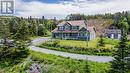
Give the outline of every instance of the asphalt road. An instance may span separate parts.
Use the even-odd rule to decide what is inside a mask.
[[[36,47],[35,45],[41,44],[41,43],[46,41],[51,39],[48,37],[39,37],[41,38],[37,38],[32,41],[32,46],[29,46],[31,50],[44,53],[49,54],[51,54],[59,56],[68,57],[73,59],[84,60],[88,60],[96,62],[103,62],[103,63],[112,61],[114,58],[110,56],[100,56],[86,55],[78,54],[63,52],[52,50],[48,50],[50,49]]]

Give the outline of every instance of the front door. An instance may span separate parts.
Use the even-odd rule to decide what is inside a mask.
[[[66,33],[65,36],[66,39],[69,39],[70,38],[70,34],[68,33]]]

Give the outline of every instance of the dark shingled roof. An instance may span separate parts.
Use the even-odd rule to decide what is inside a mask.
[[[87,31],[91,32],[95,32],[94,27],[95,26],[87,26],[86,21],[84,20],[80,20],[76,21],[65,21],[59,24],[58,25],[58,26],[62,26],[66,24],[69,24],[73,26],[79,26],[79,30],[69,30],[59,31],[58,28],[56,28],[51,32],[59,33],[57,32],[68,33],[78,33],[80,29],[85,28],[86,29],[87,27]]]
[[[65,21],[59,24],[58,25],[58,26],[62,26],[66,23],[68,23],[72,25],[72,26],[76,26],[79,25],[77,26],[86,25],[85,22],[85,20],[78,20],[76,21]]]

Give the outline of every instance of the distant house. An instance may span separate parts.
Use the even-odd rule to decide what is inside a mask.
[[[105,30],[105,33],[108,38],[116,39],[120,39],[121,37],[121,30],[116,28],[117,27],[111,26],[113,27],[109,27],[109,28]]]
[[[52,32],[52,36],[53,38],[68,39],[85,40],[91,40],[95,38],[96,36],[95,30],[93,26],[89,27],[91,26],[87,26],[87,21],[83,20],[79,20],[77,21],[65,21],[61,23],[59,23],[57,28],[55,28]]]

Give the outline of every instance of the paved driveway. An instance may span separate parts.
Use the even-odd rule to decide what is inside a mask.
[[[51,54],[59,56],[68,57],[73,59],[84,60],[88,60],[98,62],[108,62],[113,60],[115,58],[108,56],[100,56],[86,55],[78,54],[63,52],[52,50],[50,50],[45,48],[41,48],[33,46],[29,46],[31,50],[40,52],[48,54]],[[50,40],[50,38],[48,37],[42,37],[40,38],[34,39],[32,42],[33,45],[37,45],[48,40]]]

